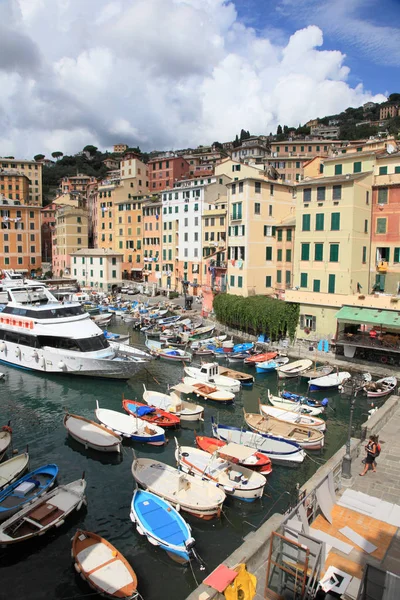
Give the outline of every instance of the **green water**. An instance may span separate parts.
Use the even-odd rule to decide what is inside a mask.
[[[73,412],[93,419],[96,398],[101,407],[122,411],[121,397],[142,399],[143,383],[150,389],[165,391],[168,384],[177,383],[183,376],[182,366],[158,360],[153,362],[132,380],[124,382],[36,374],[1,365],[0,370],[6,373],[6,381],[0,381],[0,426],[11,419],[14,447],[23,452],[28,443],[32,469],[53,461],[59,465],[59,484],[77,479],[86,471],[88,508],[75,514],[59,529],[33,541],[0,551],[1,598],[39,600],[80,598],[92,592],[74,571],[70,556],[70,540],[78,526],[96,532],[109,540],[125,555],[137,573],[140,592],[145,600],[158,600],[162,598],[184,599],[196,586],[191,569],[177,565],[161,550],[149,544],[145,538],[138,535],[129,517],[133,485],[131,466],[133,445],[126,442],[121,456],[109,457],[89,451],[68,438],[62,423],[64,407]],[[244,536],[274,512],[284,512],[295,497],[295,483],[303,484],[346,440],[349,415],[349,399],[331,392],[313,394],[317,399],[329,395],[329,406],[326,412],[328,425],[324,450],[311,453],[300,467],[291,468],[275,466],[265,489],[265,496],[259,501],[248,503],[228,498],[221,521],[205,522],[188,516],[199,553],[206,563],[208,573],[241,543]],[[205,402],[205,422],[200,424],[185,424],[180,430],[168,434],[170,441],[166,447],[134,446],[138,457],[150,456],[170,464],[175,465],[173,434],[177,437],[182,445],[193,445],[195,432],[211,435],[210,417],[219,418],[220,423],[243,426],[243,410],[257,412],[259,398],[266,403],[268,387],[274,394],[277,389],[276,374],[256,375],[255,385],[239,393],[234,407],[221,407]],[[360,423],[366,420],[370,404],[364,396],[356,400],[354,416],[354,434],[358,433]],[[285,382],[288,390],[306,392],[306,384],[291,380]],[[206,576],[194,564],[194,574],[199,582]],[[135,332],[130,340],[143,345],[143,336]],[[247,370],[240,364],[232,367],[240,370]]]

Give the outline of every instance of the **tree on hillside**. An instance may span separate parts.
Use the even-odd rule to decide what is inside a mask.
[[[88,152],[91,156],[95,156],[98,150],[98,148],[92,145],[86,145],[83,149],[84,152]]]
[[[393,117],[395,118],[390,119],[387,128],[389,133],[392,134],[397,135],[400,131],[400,116]]]
[[[223,147],[222,144],[219,142],[217,141],[213,143],[212,146],[218,149],[221,149],[222,151]]]
[[[400,100],[400,94],[398,93],[393,93],[389,95],[388,100],[390,102],[399,102]]]
[[[277,128],[277,130],[276,134],[278,135],[282,135],[283,132],[282,129],[281,125],[279,124]]]
[[[42,154],[38,154],[33,157],[36,162],[43,160],[45,157],[46,156]]]
[[[236,135],[235,140],[233,142],[233,147],[237,147],[241,145],[241,143],[239,139],[238,135]]]
[[[4,158],[13,160],[16,158],[13,156],[7,156]]]
[[[246,139],[250,138],[250,132],[243,129],[241,129],[240,137],[240,141],[246,140]]]
[[[52,152],[51,156],[57,160],[63,156],[63,152],[59,151],[54,151],[56,152]]]

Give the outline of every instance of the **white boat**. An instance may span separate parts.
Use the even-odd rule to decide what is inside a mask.
[[[176,508],[179,506],[181,510],[205,520],[209,520],[220,516],[223,503],[225,499],[225,492],[206,480],[198,479],[164,463],[148,458],[134,458],[132,465],[132,473],[134,478],[142,487],[168,501]]]
[[[145,353],[135,356],[123,356],[106,340],[102,331],[91,319],[79,302],[64,303],[57,301],[44,284],[32,284],[17,287],[11,286],[6,289],[6,294],[0,292],[0,303],[6,304],[0,314],[0,361],[12,366],[46,373],[57,374],[80,375],[107,378],[128,379],[144,367],[153,358]]]
[[[154,340],[150,340],[146,338],[145,344],[148,349],[152,355],[161,358],[175,362],[179,361],[182,362],[190,362],[192,358],[191,354],[181,349],[173,347],[169,347],[162,342],[158,342]]]
[[[313,379],[308,382],[310,391],[323,390],[331,388],[335,388],[343,384],[346,380],[351,378],[350,372],[336,372],[325,376]]]
[[[144,384],[144,389],[143,400],[149,405],[175,414],[180,417],[181,421],[198,421],[203,420],[204,408],[201,406],[187,401],[181,398],[181,394],[193,393],[189,387],[182,384],[178,384],[172,387],[170,394],[166,394],[146,389]]]
[[[64,417],[64,425],[71,437],[85,446],[85,448],[89,448],[103,452],[120,452],[121,448],[122,438],[102,425],[80,416],[66,413]]]
[[[114,316],[113,313],[109,313],[91,314],[89,312],[91,320],[95,322],[98,326],[107,326],[110,322]]]
[[[225,404],[231,404],[234,402],[235,394],[231,392],[226,389],[221,388],[217,386],[208,384],[203,381],[197,380],[190,377],[183,377],[183,384],[191,389],[191,393],[195,394],[196,396],[204,398],[208,400]]]
[[[307,359],[303,359],[290,363],[277,368],[278,378],[291,378],[296,377],[300,375],[309,369],[313,364],[311,360]]]
[[[4,462],[0,464],[0,491],[18,479],[27,469],[29,465],[29,455],[26,451],[25,453],[15,456]]]
[[[269,389],[268,392],[268,399],[271,405],[277,408],[293,411],[312,416],[316,416],[321,414],[325,411],[323,406],[311,406],[301,401],[296,401],[282,398],[282,395],[276,396],[271,394]]]
[[[1,461],[11,443],[12,439],[12,431],[10,426],[10,422],[9,420],[8,425],[4,426],[0,429],[0,461]]]
[[[245,422],[252,430],[262,434],[270,434],[287,440],[296,442],[301,448],[309,450],[318,450],[323,448],[324,444],[324,434],[317,430],[308,427],[302,426],[292,423],[285,422],[269,416],[265,416],[255,413],[250,413],[244,412],[244,418]]]
[[[214,362],[215,363],[204,363],[200,368],[192,367],[185,367],[185,373],[190,377],[197,380],[217,386],[219,388],[235,393],[240,391],[241,384],[238,380],[225,376],[219,375],[219,364]]]
[[[374,382],[370,381],[364,386],[364,390],[368,397],[383,397],[393,392],[397,384],[397,380],[395,376],[390,376],[378,380]]]
[[[282,421],[312,428],[324,432],[326,429],[326,423],[323,419],[304,414],[299,411],[295,411],[287,410],[268,405],[262,404],[260,402],[259,406],[261,414],[267,416],[275,418]]]
[[[0,525],[0,546],[4,547],[36,537],[41,536],[48,532],[53,527],[58,528],[64,523],[67,516],[75,510],[79,511],[86,501],[85,496],[86,482],[83,478],[76,481],[55,488],[24,508],[8,519]]]
[[[222,342],[226,340],[227,336],[228,335],[219,335],[221,336],[217,336],[205,339],[200,340],[196,340],[191,343],[191,349],[196,349],[204,346],[217,344]]]
[[[214,331],[215,327],[216,326],[212,325],[210,326],[206,326],[200,327],[192,331],[189,337],[189,340],[192,341],[199,339],[200,339],[204,336],[210,334]]]
[[[226,494],[233,496],[239,499],[251,502],[262,496],[266,482],[266,478],[260,473],[243,466],[231,462],[213,454],[212,455],[200,449],[187,446],[182,446],[177,445],[175,456],[177,461],[183,470],[189,474],[193,475],[202,479],[207,479],[223,489]]]
[[[96,402],[97,407],[95,411],[96,418],[107,428],[119,436],[124,437],[136,442],[146,443],[157,446],[166,444],[165,430],[157,425],[151,424],[139,418],[112,410],[99,408],[98,400]]]

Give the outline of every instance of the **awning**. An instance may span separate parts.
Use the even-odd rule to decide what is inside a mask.
[[[220,448],[219,449],[219,453],[236,459],[240,461],[243,461],[249,458],[255,453],[255,449],[245,446],[231,442]]]
[[[133,271],[138,272],[142,272],[143,270],[143,268],[131,268],[131,272]]]
[[[193,392],[193,388],[183,383],[178,383],[178,384],[171,387],[170,389],[176,391],[186,394],[189,394]]]
[[[28,271],[28,269],[14,269],[14,272],[17,273],[27,273]]]
[[[369,324],[378,326],[382,326],[390,328],[400,328],[400,312],[396,310],[355,307],[343,306],[336,315],[337,320],[342,322],[358,324]]]

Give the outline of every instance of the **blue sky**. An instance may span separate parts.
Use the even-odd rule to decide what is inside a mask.
[[[234,0],[239,19],[256,30],[261,35],[267,34],[274,43],[286,44],[289,37],[298,29],[310,25],[317,25],[322,29],[324,36],[323,49],[340,51],[346,55],[345,64],[351,69],[348,82],[352,87],[362,81],[365,88],[373,93],[400,92],[400,0]]]

